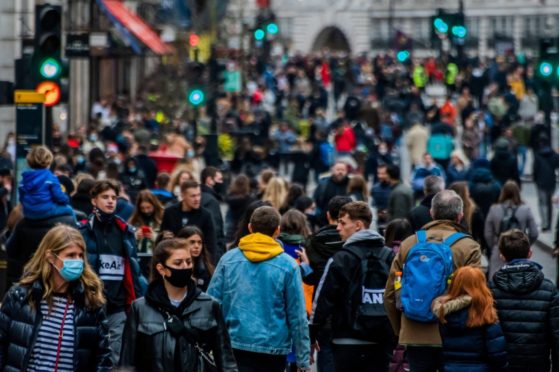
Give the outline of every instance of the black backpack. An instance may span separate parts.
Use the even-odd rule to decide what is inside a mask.
[[[351,279],[347,294],[346,316],[353,335],[358,339],[380,343],[391,340],[393,332],[384,307],[384,292],[394,254],[391,249],[386,247],[363,250],[355,247],[344,247],[343,250],[350,252],[360,260],[360,265]]]
[[[510,206],[508,207],[502,206],[503,210],[503,217],[500,224],[499,231],[499,235],[507,231],[514,229],[518,229],[522,230],[521,226],[519,221],[515,215],[518,208],[517,206]]]

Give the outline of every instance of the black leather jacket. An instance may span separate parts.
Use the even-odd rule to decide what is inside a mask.
[[[158,280],[150,284],[146,296],[135,301],[132,305],[124,330],[120,365],[124,367],[132,367],[134,371],[197,372],[204,371],[203,364],[191,341],[194,338],[205,351],[212,351],[218,371],[238,371],[232,351],[229,336],[222,315],[220,305],[209,296],[199,290],[194,282],[189,283],[187,296],[177,309],[171,305],[162,281]],[[175,316],[179,318],[187,331],[188,335],[175,337],[172,333],[167,322],[168,316]]]
[[[43,295],[42,283],[36,282],[31,286],[23,286],[16,284],[7,292],[0,309],[0,370],[13,372],[27,370],[32,351],[37,341],[37,333],[43,317],[38,309]],[[70,289],[71,296],[74,301],[74,336],[75,341],[74,354],[74,371],[111,371],[112,365],[108,340],[108,331],[105,320],[105,314],[102,308],[93,310],[85,308],[83,286],[79,283],[75,283]],[[30,303],[34,304],[33,308]]]

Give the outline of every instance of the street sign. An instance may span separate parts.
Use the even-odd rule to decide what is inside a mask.
[[[240,72],[235,70],[236,71],[224,71],[224,80],[225,78],[224,87],[224,91],[227,92],[240,92],[242,89],[241,75]]]
[[[45,100],[45,93],[40,93],[36,91],[30,90],[14,90],[14,103],[18,104],[37,103],[43,103]]]
[[[77,34],[68,34],[66,39],[66,43],[65,54],[67,58],[89,57],[90,53],[90,35],[87,33],[81,33]]]

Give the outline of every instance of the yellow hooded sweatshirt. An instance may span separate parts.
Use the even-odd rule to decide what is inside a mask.
[[[250,262],[260,262],[268,260],[284,252],[284,251],[280,243],[275,240],[271,237],[260,233],[253,233],[241,238],[239,244],[239,248]]]

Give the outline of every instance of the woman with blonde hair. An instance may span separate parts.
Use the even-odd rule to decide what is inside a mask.
[[[67,225],[58,225],[50,230],[44,237],[34,255],[26,265],[21,280],[10,289],[4,299],[0,311],[0,370],[53,371],[108,371],[112,369],[107,328],[105,324],[103,285],[87,261],[85,243],[79,231]]]
[[[508,366],[507,357],[505,349],[505,339],[499,323],[492,295],[486,283],[485,275],[480,269],[469,266],[463,266],[456,271],[449,287],[447,294],[435,299],[432,306],[433,313],[439,318],[443,350],[444,371],[465,372],[506,371]]]
[[[273,207],[279,210],[286,200],[288,191],[284,180],[278,177],[271,178],[266,187],[263,195],[262,200],[270,202]]]

